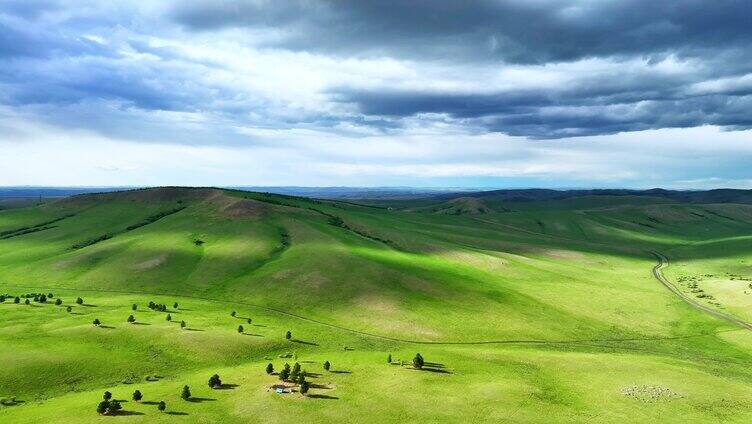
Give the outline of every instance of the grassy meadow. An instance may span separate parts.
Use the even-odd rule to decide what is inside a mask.
[[[695,308],[664,287],[652,274],[657,252],[670,259],[663,275],[694,302],[744,320],[752,320],[752,206],[731,204],[683,204],[657,198],[600,196],[541,202],[498,202],[473,199],[374,201],[363,204],[214,189],[162,188],[72,197],[35,206],[0,210],[0,293],[8,296],[0,306],[0,422],[26,423],[47,422],[363,422],[749,422],[752,417],[752,332]],[[283,395],[271,389],[280,379],[264,371],[269,362],[278,371],[298,362],[312,387],[304,397],[292,383]],[[124,406],[116,416],[98,415],[95,408],[107,390]],[[13,299],[28,293],[54,294],[44,303]],[[411,364],[416,352],[424,357],[428,366],[416,371]],[[216,372],[226,386],[213,390],[206,382]],[[185,401],[180,396],[183,385],[190,386],[193,398]],[[148,309],[149,301],[168,306],[165,312]],[[140,402],[130,398],[136,388],[145,395]],[[157,402],[165,401],[166,411],[157,411]]]

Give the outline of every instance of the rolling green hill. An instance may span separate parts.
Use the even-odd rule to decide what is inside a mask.
[[[8,296],[0,306],[0,398],[0,422],[281,422],[290,420],[356,422],[748,422],[752,415],[752,332],[733,320],[752,320],[752,205],[687,202],[659,196],[581,196],[520,202],[488,198],[382,201],[365,204],[218,189],[159,188],[76,196],[38,206],[0,211],[0,293]],[[277,369],[297,361],[309,374],[310,396],[269,390],[278,378],[263,371],[269,362]],[[121,417],[100,416],[94,411],[105,389],[124,402]],[[54,294],[47,302],[13,303],[13,297],[31,293]],[[216,372],[230,385],[223,390],[208,388],[207,379]],[[666,277],[671,291],[652,274],[660,256],[668,260],[658,272]],[[415,371],[411,363],[418,351],[430,365]],[[189,384],[195,401],[180,400],[180,388]],[[166,313],[148,309],[149,301],[167,305]],[[135,388],[145,394],[142,402],[130,400]],[[152,402],[166,401],[167,413],[160,413]],[[321,367],[326,359],[333,364],[328,372]],[[125,322],[132,313],[137,323]]]

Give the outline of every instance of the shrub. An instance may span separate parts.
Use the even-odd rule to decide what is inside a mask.
[[[242,334],[244,330],[244,327],[241,325],[239,325],[237,329],[237,332]]]
[[[166,408],[166,405],[164,401],[160,401],[157,407],[160,412],[164,412]]]
[[[266,373],[270,375],[273,374],[274,370],[273,364],[271,363],[269,363],[266,367]]]
[[[189,387],[190,386],[185,385],[182,390],[181,394],[181,398],[184,400],[189,400],[191,397],[191,393]]]
[[[219,374],[214,374],[209,378],[208,383],[209,387],[212,388],[217,388],[222,386],[221,378],[217,375]]]
[[[288,330],[286,333],[285,338],[288,340],[290,340],[292,336],[292,333]]]
[[[76,303],[80,305],[82,305],[84,302],[84,300],[80,297],[79,296],[76,300]]]
[[[66,309],[66,311],[70,313],[71,311],[72,313],[72,308],[71,306],[67,306]]]
[[[135,390],[132,396],[132,399],[135,401],[140,401],[142,398],[142,394],[139,390]]]
[[[99,326],[101,323],[101,321],[97,318],[96,317],[93,321],[93,325],[95,326]]]
[[[128,324],[129,323],[133,323],[137,321],[136,320],[134,316],[133,315],[129,315],[127,319]]]

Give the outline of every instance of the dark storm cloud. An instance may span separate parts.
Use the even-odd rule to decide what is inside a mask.
[[[652,54],[670,51],[690,55],[708,55],[716,48],[745,47],[752,39],[752,7],[747,0],[722,0],[711,2],[702,0],[658,1],[650,0],[573,2],[560,0],[480,0],[476,1],[394,0],[339,2],[301,0],[293,1],[205,1],[175,3],[173,18],[184,26],[197,30],[212,30],[230,27],[261,27],[283,29],[288,36],[277,42],[280,47],[347,55],[378,54],[453,60],[459,56],[480,59],[499,59],[515,63],[544,63],[554,61],[570,61],[585,57]]]

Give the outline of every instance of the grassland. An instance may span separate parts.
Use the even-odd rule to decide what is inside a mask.
[[[752,332],[696,308],[659,283],[652,274],[657,251],[671,261],[663,273],[679,291],[705,307],[748,321],[752,296],[752,206],[726,204],[682,204],[659,198],[604,197],[521,203],[462,199],[444,203],[425,200],[379,201],[368,205],[235,191],[166,188],[74,197],[34,207],[0,210],[0,294],[53,293],[53,301],[14,304],[10,298],[0,305],[0,397],[16,397],[21,403],[0,407],[1,422],[286,422],[292,420],[320,422],[748,422],[752,414]],[[272,393],[270,386],[279,380],[263,372],[270,361],[277,368],[299,362],[314,384],[308,396]],[[95,408],[105,389],[124,401],[124,413],[116,417],[96,415]],[[408,365],[417,351],[436,366],[419,372]],[[216,372],[233,388],[210,390],[207,379]],[[180,400],[180,388],[188,384],[197,402]],[[169,305],[166,313],[147,309],[149,301]],[[129,400],[135,388],[145,394],[142,402]],[[167,403],[167,413],[158,413],[154,401]],[[331,371],[321,369],[326,359],[332,363]],[[132,313],[138,323],[125,322]],[[97,317],[104,326],[90,324]]]

